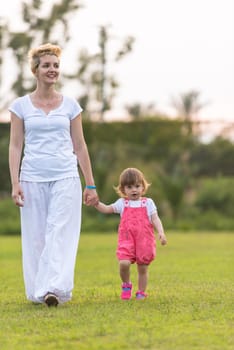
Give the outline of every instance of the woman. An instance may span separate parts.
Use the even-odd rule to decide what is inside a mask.
[[[45,303],[49,306],[56,306],[60,303],[70,300],[72,295],[75,263],[80,233],[82,197],[82,192],[77,163],[81,169],[86,184],[83,194],[83,200],[86,205],[95,206],[98,201],[89,155],[83,133],[81,113],[82,109],[75,100],[63,95],[54,88],[58,79],[61,50],[59,46],[49,44],[45,44],[29,51],[29,59],[32,72],[36,79],[36,88],[32,93],[16,99],[11,105],[9,109],[11,113],[11,127],[9,151],[9,163],[12,188],[12,197],[15,204],[20,207],[24,280],[27,298],[34,302]],[[24,144],[24,155],[21,164],[21,156]]]

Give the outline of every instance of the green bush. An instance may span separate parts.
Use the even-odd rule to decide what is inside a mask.
[[[234,178],[218,177],[220,178],[209,179],[203,180],[198,191],[196,200],[195,205],[202,211],[212,210],[216,211],[225,216],[233,216],[234,198]]]
[[[227,217],[218,212],[214,210],[208,210],[200,214],[196,221],[196,229],[207,230],[225,231],[230,231],[234,230],[234,221],[232,217]]]
[[[0,233],[1,235],[6,234],[19,234],[20,232],[20,221],[19,208],[15,206],[11,199],[8,198],[0,200],[0,219],[1,217],[0,224]]]
[[[99,213],[95,208],[87,207],[83,206],[82,217],[82,223],[81,232],[90,232],[94,230],[101,232],[105,232],[110,231],[117,232],[117,229],[119,221],[119,215],[106,215]],[[20,235],[20,219],[19,208],[15,206],[10,198],[0,200],[0,235]]]
[[[233,216],[234,198],[234,178],[226,178],[204,179],[199,181],[199,185],[194,181],[193,186],[192,201],[190,194],[190,199],[185,199],[181,205],[178,217],[173,217],[170,210],[170,206],[166,199],[157,176],[157,172],[150,172],[151,163],[147,165],[142,164],[141,168],[146,174],[150,174],[147,178],[152,184],[147,195],[155,200],[161,218],[164,226],[165,230],[181,230],[185,231],[200,230],[227,230],[234,231],[234,220]],[[94,208],[84,206],[82,210],[82,222],[81,233],[86,232],[117,232],[120,216],[115,214],[105,215],[100,213]],[[19,209],[15,206],[10,198],[0,199],[0,235],[6,234],[11,235],[16,234],[20,234],[20,220]],[[118,183],[118,177],[115,173],[107,172],[107,176],[102,186],[102,193],[99,193],[101,200],[109,204],[117,199],[117,195],[112,187]],[[120,171],[120,165],[116,165],[118,166]]]

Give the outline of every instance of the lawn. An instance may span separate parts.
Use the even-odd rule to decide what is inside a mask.
[[[176,233],[170,232],[168,236],[169,244],[165,247],[158,246],[158,256],[150,267],[148,292],[149,296],[146,300],[136,300],[124,301],[120,300],[120,283],[115,255],[116,234],[82,234],[77,260],[74,294],[72,301],[56,308],[48,308],[44,305],[34,305],[25,299],[23,282],[22,278],[20,237],[12,237],[0,236],[0,346],[0,350],[59,349],[115,350],[142,349],[169,350],[234,350],[233,314],[234,286],[234,233]],[[132,281],[136,291],[136,266],[132,265]]]

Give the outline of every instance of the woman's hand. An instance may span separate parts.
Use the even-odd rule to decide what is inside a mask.
[[[90,206],[96,206],[98,204],[99,200],[98,194],[97,193],[95,189],[91,189],[85,188],[83,194],[83,200],[85,205]]]
[[[12,199],[15,204],[20,207],[23,207],[24,205],[24,194],[20,184],[18,183],[14,185],[13,184],[12,191]]]

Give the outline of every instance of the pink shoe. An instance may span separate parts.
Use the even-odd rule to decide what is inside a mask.
[[[139,290],[139,291],[136,292],[136,299],[145,299],[147,296],[148,295],[144,292]]]
[[[132,288],[132,284],[130,283],[124,283],[122,284],[122,288],[121,299],[124,300],[129,300],[131,297]]]

